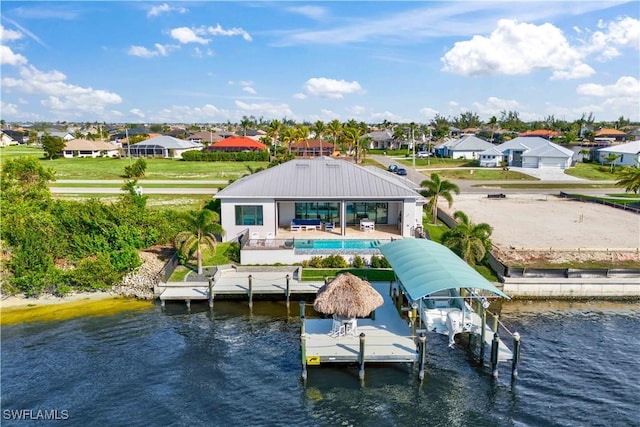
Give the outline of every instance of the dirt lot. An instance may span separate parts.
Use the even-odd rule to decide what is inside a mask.
[[[448,208],[445,200],[439,205],[451,215],[457,210],[465,212],[473,223],[485,222],[493,227],[492,241],[498,247],[502,259],[507,262],[550,261],[554,263],[587,261],[591,260],[610,261],[640,261],[640,215],[597,204],[574,201],[553,196],[528,194],[526,195],[509,195],[503,199],[489,199],[485,196],[477,195],[466,195],[456,196],[452,207]]]

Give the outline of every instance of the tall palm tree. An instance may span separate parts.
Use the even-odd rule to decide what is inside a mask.
[[[624,187],[626,192],[640,193],[640,166],[633,166],[622,169],[619,173],[620,179],[616,183],[617,186]]]
[[[246,136],[247,131],[250,126],[252,125],[252,121],[248,118],[245,116],[244,115],[240,123],[240,126],[242,130],[243,134],[243,136]]]
[[[492,116],[489,121],[488,124],[490,125],[491,129],[491,138],[490,142],[493,143],[494,143],[495,128],[496,128],[497,122],[497,118],[494,116]]]
[[[434,225],[437,225],[437,215],[438,199],[442,197],[449,202],[449,207],[451,207],[453,200],[452,192],[456,194],[456,195],[460,193],[459,187],[455,184],[446,180],[442,180],[440,176],[436,173],[432,173],[430,176],[431,180],[426,180],[421,183],[422,188],[423,186],[427,190],[420,193],[424,196],[430,198],[430,200],[427,205],[428,209],[431,211]]]
[[[317,121],[316,121],[312,128],[316,138],[320,141],[320,156],[324,155],[323,154],[322,144],[322,140],[326,131],[327,131],[327,127],[323,121],[319,120]]]
[[[274,118],[267,127],[267,135],[270,139],[273,146],[277,146],[278,137],[283,127],[282,123],[278,120]],[[276,154],[274,148],[274,157]]]
[[[294,131],[294,142],[299,143],[306,142],[305,149],[305,156],[309,155],[308,154],[309,143],[308,141],[310,130],[308,126],[300,124],[298,124]]]
[[[442,235],[441,240],[443,244],[455,252],[468,263],[472,265],[477,265],[485,256],[491,246],[491,242],[490,237],[493,230],[491,226],[485,223],[476,224],[472,223],[464,212],[457,210],[454,214],[457,224],[454,228],[447,231]]]
[[[280,132],[280,139],[282,144],[287,147],[289,155],[290,153],[291,155],[291,144],[294,142],[295,138],[295,128],[294,128],[287,126],[283,126],[283,128]]]
[[[199,211],[192,211],[188,213],[185,219],[186,230],[178,233],[174,239],[174,247],[188,260],[192,254],[194,249],[197,259],[197,272],[199,276],[203,274],[201,249],[204,245],[214,250],[217,242],[215,234],[222,234],[223,230],[219,222],[219,214],[209,209],[203,209]]]
[[[362,135],[360,127],[346,127],[343,131],[343,136],[346,143],[348,147],[348,152],[351,152],[355,146],[355,162],[358,163],[359,142]]]
[[[343,127],[342,126],[341,122],[336,119],[333,120],[327,124],[327,132],[333,137],[334,149],[338,149],[338,138],[341,136]]]

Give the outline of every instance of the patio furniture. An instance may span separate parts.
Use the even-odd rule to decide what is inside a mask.
[[[316,230],[322,226],[321,220],[317,219],[294,219],[291,223],[291,231],[298,231],[302,229],[306,231]]]
[[[375,223],[374,221],[362,219],[361,221],[360,219],[360,230],[363,231],[370,231],[375,230]]]
[[[356,318],[352,317],[344,317],[334,314],[332,318],[332,328],[330,332],[330,336],[335,338],[347,335],[353,336],[357,335],[357,322]]]
[[[268,232],[266,236],[265,245],[265,246],[272,247],[276,245],[275,240],[275,234],[272,232]]]
[[[328,222],[326,223],[325,224],[325,231],[333,231],[335,227],[335,223],[333,222]]]

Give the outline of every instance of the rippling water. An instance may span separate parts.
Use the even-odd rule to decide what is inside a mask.
[[[218,302],[211,313],[205,305],[194,305],[190,315],[182,305],[169,305],[163,313],[158,306],[101,317],[80,317],[70,320],[2,326],[2,425],[25,425],[5,419],[7,410],[68,410],[66,425],[130,425],[371,426],[640,426],[640,304],[624,303],[616,304],[508,303],[503,307],[502,320],[509,328],[522,334],[522,360],[517,381],[511,382],[509,365],[501,365],[499,379],[492,379],[488,370],[471,366],[463,349],[448,349],[446,336],[428,336],[428,364],[424,383],[420,384],[414,365],[367,366],[364,384],[359,383],[356,366],[312,368],[305,386],[300,379],[299,324],[295,304],[289,317],[283,303],[256,302],[251,315],[245,303]]]

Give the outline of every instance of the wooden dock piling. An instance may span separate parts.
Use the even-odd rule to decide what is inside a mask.
[[[360,380],[364,380],[365,372],[365,333],[361,333],[359,336],[359,345],[360,343],[359,352],[358,358],[359,360],[359,378]]]
[[[518,332],[513,332],[513,343],[512,366],[512,379],[515,379],[518,375],[518,365],[520,357],[520,336]]]
[[[426,334],[422,331],[419,336],[419,378],[421,381],[424,379],[426,359]]]
[[[496,379],[498,376],[498,369],[499,351],[499,347],[500,341],[499,334],[496,330],[493,337],[491,351],[491,358],[492,376]]]
[[[248,284],[249,304],[249,308],[252,308],[253,306],[253,292],[252,275],[248,275]]]

